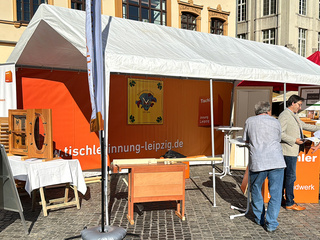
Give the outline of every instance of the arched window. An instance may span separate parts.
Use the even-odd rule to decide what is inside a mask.
[[[216,8],[208,8],[208,22],[210,23],[208,26],[208,32],[213,34],[222,35],[228,35],[228,18],[230,14],[231,13],[223,10],[220,4],[218,4]]]
[[[196,20],[197,16],[194,14],[186,12],[183,12],[181,16],[181,29],[186,29],[196,31],[197,29]]]
[[[223,27],[224,21],[223,21],[220,19],[215,18],[211,18],[211,22],[210,33],[219,35],[223,35]]]

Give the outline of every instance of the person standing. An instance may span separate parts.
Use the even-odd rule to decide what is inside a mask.
[[[282,131],[281,136],[281,143],[285,161],[287,166],[285,170],[284,182],[283,186],[285,194],[285,208],[288,210],[293,210],[300,211],[305,210],[305,207],[300,206],[294,202],[294,183],[296,180],[296,167],[299,151],[303,151],[303,134],[302,130],[312,131],[312,132],[320,130],[320,126],[313,125],[304,123],[297,114],[301,108],[304,99],[297,95],[291,95],[287,102],[287,108],[280,114],[278,119],[280,122]]]
[[[244,141],[249,143],[250,160],[249,161],[249,170],[251,193],[252,202],[251,203],[256,223],[265,227],[268,232],[271,232],[275,231],[279,224],[277,218],[281,207],[282,191],[282,186],[279,182],[283,183],[284,173],[284,169],[286,166],[284,159],[280,142],[281,142],[281,127],[278,120],[271,116],[271,107],[269,102],[258,102],[255,106],[255,112],[256,116],[250,117],[246,120],[243,139]],[[262,185],[267,177],[269,181],[268,186],[271,197],[268,204],[267,212],[265,213],[264,201],[261,193]]]

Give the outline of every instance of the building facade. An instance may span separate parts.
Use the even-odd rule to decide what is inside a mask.
[[[101,0],[102,14],[157,24],[208,33],[224,35],[236,37],[236,2],[231,0],[226,1],[216,0]],[[5,63],[20,37],[30,21],[30,20],[41,3],[80,10],[85,10],[85,0],[0,0],[0,63]]]
[[[307,57],[316,51],[320,50],[320,0],[237,0],[237,22],[236,31],[237,37],[272,44],[285,46],[302,56]]]

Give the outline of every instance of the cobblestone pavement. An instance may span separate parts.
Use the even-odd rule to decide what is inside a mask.
[[[197,240],[216,239],[320,239],[320,209],[319,204],[300,204],[308,209],[300,212],[287,211],[282,207],[278,218],[280,225],[275,233],[269,233],[253,222],[253,215],[251,211],[246,215],[231,220],[229,216],[240,212],[230,208],[231,205],[246,208],[246,197],[242,194],[240,187],[244,171],[232,171],[233,175],[222,178],[216,178],[216,199],[217,207],[213,207],[213,201],[212,178],[209,174],[212,170],[211,166],[190,166],[190,179],[186,179],[186,221],[181,221],[175,214],[175,202],[143,203],[144,209],[142,216],[135,212],[135,225],[130,225],[126,217],[127,211],[127,187],[122,178],[127,178],[126,174],[112,175],[109,185],[109,209],[110,225],[122,227],[127,230],[126,240],[133,239],[193,239]],[[81,230],[85,227],[96,227],[100,225],[101,217],[101,187],[100,183],[88,184],[88,189],[86,195],[81,195],[81,209],[79,210],[74,207],[56,210],[50,210],[47,217],[44,217],[40,206],[37,206],[35,212],[31,212],[31,198],[27,195],[21,196],[24,214],[30,234],[28,236],[24,233],[19,214],[14,212],[0,210],[0,239],[81,239]],[[47,197],[51,198],[63,195],[63,188],[47,189]]]

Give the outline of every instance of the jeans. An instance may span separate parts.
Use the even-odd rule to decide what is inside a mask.
[[[286,170],[285,168],[284,181],[283,188],[285,189],[286,205],[287,206],[291,206],[295,203],[294,200],[294,184],[296,180],[296,171],[297,157],[289,156],[284,156],[285,161],[287,166]]]
[[[283,183],[284,173],[284,168],[279,169],[275,169],[257,172],[250,171],[250,176],[251,198],[251,203],[254,215],[255,215],[255,220],[260,226],[265,224],[267,229],[272,231],[276,229],[279,224],[277,220],[278,215],[281,207],[282,193],[282,184],[278,183]],[[269,182],[268,187],[271,198],[270,199],[268,205],[266,216],[265,215],[265,208],[263,198],[261,193],[262,185],[267,177]]]

